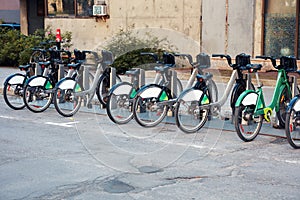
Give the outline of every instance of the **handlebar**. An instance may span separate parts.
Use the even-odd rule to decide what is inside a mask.
[[[229,65],[231,66],[232,64],[232,60],[230,55],[220,54],[212,54],[212,57],[217,57],[224,58],[225,57],[226,58]]]
[[[254,58],[258,58],[266,60],[268,59],[271,60],[273,66],[276,68],[276,59],[274,57],[270,56],[257,56]]]
[[[190,64],[193,65],[193,60],[191,55],[189,54],[174,54],[174,56],[179,56],[186,57],[189,61]]]
[[[154,53],[145,52],[141,52],[140,55],[148,55],[154,58],[156,62],[159,62],[158,57],[158,55]]]

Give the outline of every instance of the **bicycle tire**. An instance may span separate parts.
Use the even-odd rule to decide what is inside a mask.
[[[254,117],[255,104],[247,105],[243,105],[242,103],[234,109],[236,109],[234,120],[235,127],[237,134],[241,140],[246,141],[244,142],[249,142],[255,139],[259,133],[263,122],[263,116],[261,115]],[[249,94],[245,96],[241,102],[249,95],[253,93],[249,93]]]
[[[159,100],[160,97],[157,94],[161,95],[163,92],[165,96],[167,92],[163,91],[162,93],[162,88],[159,86],[153,85],[151,85],[146,87],[146,89],[141,92],[135,97],[133,105],[133,112],[134,118],[138,124],[144,127],[152,127],[156,126],[164,119],[167,114],[168,110],[168,106],[163,104],[158,104],[162,101]],[[143,92],[148,90],[149,95],[145,97],[143,96]],[[151,92],[150,90],[154,91],[155,89],[155,92]]]
[[[300,96],[298,95],[291,100],[291,103],[288,108],[286,115],[286,120],[285,129],[286,135],[288,142],[293,148],[298,149],[300,148]]]
[[[200,103],[204,97],[210,99],[208,89],[206,95],[203,95],[203,92],[200,90],[192,88],[189,89],[185,90],[179,98],[176,104],[175,111],[175,119],[177,127],[185,133],[194,133],[198,131],[204,126],[208,119],[209,111],[208,109],[200,109],[199,105],[204,105]],[[193,98],[190,97],[195,97]],[[205,102],[208,103],[210,102]]]
[[[207,81],[207,84],[209,92],[211,99],[212,102],[217,102],[218,100],[218,89],[216,83],[211,79]]]
[[[101,104],[105,107],[108,99],[108,97],[110,86],[110,75],[106,73],[103,73],[99,79],[96,89],[96,94],[98,99]],[[116,79],[116,83],[122,82],[121,81],[121,79],[117,74]]]
[[[7,105],[11,108],[15,110],[19,110],[23,109],[26,105],[24,103],[23,98],[23,94],[18,95],[17,93],[19,93],[18,91],[22,92],[23,90],[23,85],[15,84],[12,85],[7,83],[8,84],[4,84],[3,91],[3,93],[4,99]]]
[[[183,87],[181,82],[180,79],[177,78],[176,83],[177,81],[176,86],[177,84],[176,93],[173,95],[176,97],[178,97],[181,93],[183,91]]]
[[[34,86],[30,86],[30,82],[28,82],[24,89],[23,98],[25,104],[28,109],[33,112],[37,113],[45,111],[50,105],[52,102],[53,97],[53,93],[49,91],[51,91],[51,89],[46,89],[44,85]]]
[[[114,123],[119,124],[125,124],[132,120],[133,119],[133,115],[132,108],[133,100],[131,96],[133,89],[132,84],[126,82],[122,82],[115,86],[110,93],[107,100],[106,109],[108,116]]]
[[[246,89],[246,83],[237,83],[234,88],[231,94],[230,105],[231,105],[232,113],[232,117],[236,116],[235,115],[235,104],[237,101],[239,97]],[[255,88],[253,84],[251,82],[251,88],[253,89]]]
[[[61,115],[65,117],[70,117],[77,113],[81,106],[81,103],[83,98],[80,96],[76,96],[76,92],[81,92],[82,88],[78,83],[71,79],[65,79],[64,81],[60,82],[61,85],[65,81],[74,81],[74,87],[70,88],[65,88],[63,89],[59,87],[59,85],[58,84],[56,91],[55,89],[53,100],[54,98],[54,105],[57,112]]]
[[[288,93],[288,91],[286,87],[282,90],[282,91],[279,97],[279,110],[280,111],[276,112],[276,116],[277,116],[280,128],[284,128],[285,126],[286,114],[286,110],[291,99],[291,97]]]
[[[23,93],[24,85],[24,81],[21,82],[23,83],[15,83],[11,84],[10,81],[12,79],[15,77],[21,76],[25,81],[25,76],[20,74],[14,74],[6,79],[4,83],[3,92],[4,99],[6,104],[11,108],[15,110],[20,110],[24,108],[26,106],[23,100]]]

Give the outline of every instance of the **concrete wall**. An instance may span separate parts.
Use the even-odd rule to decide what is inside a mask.
[[[97,21],[93,18],[79,19],[81,18],[45,18],[45,26],[49,25],[54,29],[59,28],[63,31],[71,31],[73,34],[73,39],[74,47],[82,49],[95,49],[102,46],[116,33],[121,29],[126,29],[129,27],[134,27],[134,29],[142,38],[147,31],[161,38],[166,37],[177,47],[179,52],[190,53],[194,55],[200,52],[213,53],[226,53],[234,56],[239,53],[244,52],[252,55],[261,54],[261,43],[262,5],[261,1],[251,0],[239,1],[241,0],[121,0],[106,0],[108,7],[108,11],[110,18],[105,21],[101,20]]]
[[[231,55],[235,55],[243,52],[252,55],[253,53],[254,21],[254,12],[255,0],[248,0],[244,1],[238,0],[229,0],[228,3],[228,42],[227,53]]]
[[[167,37],[174,45],[178,47],[178,51],[196,54],[200,52],[200,6],[201,0],[121,0],[110,0],[106,2],[109,8],[108,11],[110,18],[105,21],[99,20],[97,21],[93,18],[84,19],[72,18],[45,18],[45,26],[50,25],[54,30],[61,27],[61,31],[71,31],[73,34],[73,39],[74,47],[82,49],[94,49],[101,46],[122,28],[126,30],[129,27],[133,27],[142,37],[145,32],[149,32],[161,38]]]
[[[203,20],[202,45],[203,49],[209,53],[224,53],[232,55],[235,55],[242,52],[247,53],[252,55],[253,51],[254,34],[254,30],[255,0],[239,1],[241,0],[203,0],[203,14],[202,18]]]
[[[226,31],[225,33],[226,21],[226,7],[225,0],[203,0],[202,9],[202,31],[202,47],[203,51],[209,54],[214,53],[224,53],[225,51]]]

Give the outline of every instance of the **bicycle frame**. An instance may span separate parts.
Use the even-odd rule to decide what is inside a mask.
[[[267,115],[271,115],[274,108],[277,113],[279,111],[279,107],[280,101],[279,97],[282,92],[287,87],[288,95],[292,96],[291,88],[290,90],[288,79],[286,73],[283,69],[279,69],[278,71],[278,75],[275,88],[272,99],[269,105],[267,106],[266,106],[262,89],[262,85],[261,87],[260,85],[256,91],[252,90],[247,90],[242,93],[238,99],[236,103],[237,107],[241,105],[242,103],[245,105],[255,105],[254,116],[264,115],[264,117],[269,123],[270,119]],[[251,93],[253,93],[253,95],[249,95],[248,98],[243,99],[245,98],[244,97]]]
[[[94,78],[93,82],[89,89],[79,92],[74,94],[75,97],[79,96],[84,97],[88,96],[87,100],[87,104],[88,106],[91,102],[95,94],[98,82],[100,80],[101,76],[105,71],[105,67],[103,66],[99,63],[98,63],[96,72]]]

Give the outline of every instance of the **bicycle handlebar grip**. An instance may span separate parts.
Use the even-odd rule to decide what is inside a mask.
[[[92,51],[84,50],[83,53],[86,54],[86,53],[90,54],[91,52]]]
[[[227,56],[224,54],[212,54],[212,57],[221,57],[222,58]]]
[[[190,64],[193,65],[193,60],[191,55],[189,54],[174,54],[174,56],[179,56],[186,57],[189,61]]]
[[[271,58],[268,56],[257,56],[254,58],[264,59],[266,60]]]
[[[276,68],[276,59],[274,57],[270,56],[257,56],[254,58],[258,58],[267,60],[267,59],[271,60],[273,66]]]

